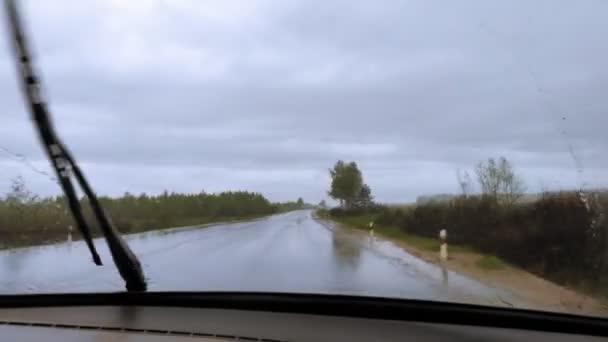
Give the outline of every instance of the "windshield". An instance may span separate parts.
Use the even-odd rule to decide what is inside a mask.
[[[342,1],[148,1],[18,2],[31,56],[24,55],[9,19],[0,32],[7,42],[0,50],[0,191],[0,294],[98,292],[130,290],[167,291],[240,291],[344,294],[470,303],[608,317],[608,198],[607,118],[608,50],[603,42],[608,29],[608,3],[601,1],[390,1],[357,3]]]

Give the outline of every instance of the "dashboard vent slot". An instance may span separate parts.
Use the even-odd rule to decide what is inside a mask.
[[[32,322],[11,321],[0,321],[0,325],[24,326],[35,327],[60,328],[69,329],[95,330],[104,331],[139,333],[147,334],[183,336],[203,337],[207,337],[230,340],[245,341],[270,342],[287,342],[286,340],[282,340],[242,336],[219,334],[197,332],[179,331],[170,330],[150,329],[127,328],[85,325],[56,324],[52,323]]]

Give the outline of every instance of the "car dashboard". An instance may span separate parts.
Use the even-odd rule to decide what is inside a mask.
[[[9,341],[38,341],[43,339],[47,342],[62,341],[264,341],[268,342],[289,341],[401,341],[410,339],[424,341],[523,341],[538,340],[565,341],[595,341],[604,339],[605,326],[602,320],[595,320],[589,324],[574,318],[550,314],[545,323],[560,323],[565,332],[559,332],[559,325],[539,324],[540,330],[529,329],[521,317],[540,314],[524,312],[513,321],[515,311],[464,306],[453,306],[436,303],[389,301],[385,299],[360,299],[331,296],[225,294],[198,296],[173,298],[170,305],[159,296],[150,294],[132,295],[128,294],[102,295],[91,294],[75,298],[71,296],[38,296],[34,298],[26,296],[0,299],[0,338]],[[474,313],[477,309],[490,311]]]

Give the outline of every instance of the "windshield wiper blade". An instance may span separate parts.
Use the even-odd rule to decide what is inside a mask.
[[[95,194],[72,155],[56,134],[51,119],[41,95],[39,78],[36,76],[17,8],[14,0],[5,0],[7,15],[14,48],[22,85],[35,126],[38,132],[45,151],[57,175],[61,187],[67,199],[73,217],[91,253],[95,264],[101,265],[101,260],[95,248],[89,227],[84,217],[71,177],[72,172],[88,200],[94,215],[105,238],[115,264],[126,285],[127,291],[145,291],[147,286],[140,262],[120,235],[101,206]]]

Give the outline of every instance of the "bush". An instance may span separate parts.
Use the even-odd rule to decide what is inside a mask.
[[[356,207],[346,208],[336,207],[329,210],[330,215],[337,217],[368,215],[379,216],[388,209],[384,206],[377,204],[372,204],[365,207]]]

